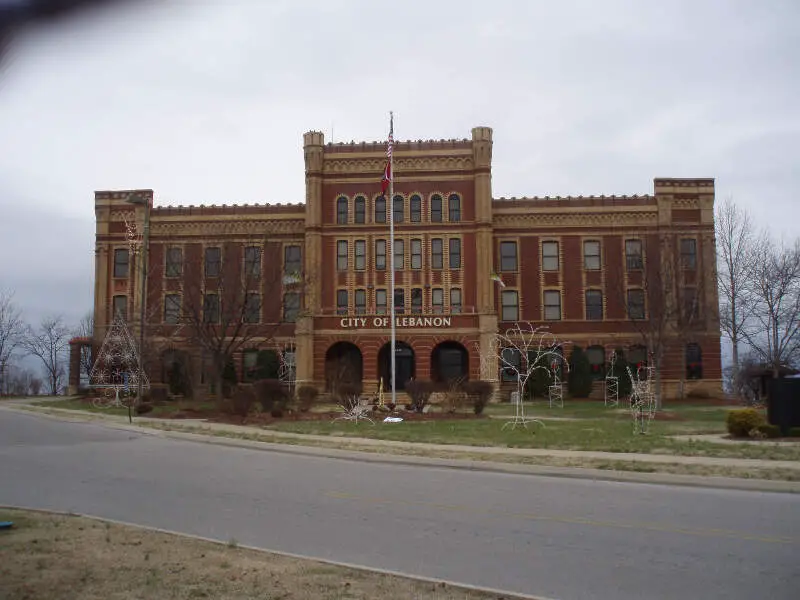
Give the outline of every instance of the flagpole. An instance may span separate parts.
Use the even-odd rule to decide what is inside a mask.
[[[389,258],[391,266],[390,275],[390,285],[391,289],[390,302],[391,342],[390,346],[391,358],[391,404],[396,407],[396,333],[395,284],[394,233],[393,205],[394,207],[393,190],[393,181],[394,177],[393,160],[393,112],[390,111],[390,138],[389,143],[390,147],[389,164],[389,196],[387,205],[389,213],[390,235],[390,241]]]

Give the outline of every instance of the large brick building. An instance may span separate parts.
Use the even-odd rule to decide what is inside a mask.
[[[622,347],[636,363],[646,359],[644,347],[656,328],[664,343],[662,377],[668,389],[686,376],[692,385],[719,391],[721,380],[713,215],[715,182],[711,179],[655,179],[653,195],[623,196],[492,198],[492,129],[475,127],[471,139],[399,142],[394,145],[394,199],[380,197],[380,177],[386,160],[384,143],[325,144],[322,132],[304,134],[306,195],[304,204],[154,207],[152,190],[96,191],[95,345],[101,343],[114,311],[125,313],[136,332],[141,304],[136,257],[129,254],[126,223],[142,228],[147,210],[150,224],[146,317],[146,365],[152,381],[160,380],[164,352],[187,349],[199,386],[208,382],[203,358],[182,333],[181,317],[192,297],[217,294],[223,272],[251,275],[245,320],[252,337],[236,358],[236,369],[245,374],[259,348],[277,346],[294,357],[297,380],[324,388],[333,364],[348,362],[367,389],[389,381],[389,316],[391,260],[396,264],[397,352],[398,388],[407,378],[436,379],[459,373],[478,379],[495,333],[520,320],[546,326],[561,340],[587,348],[598,377],[610,350]],[[211,320],[226,302],[224,290],[202,306]],[[388,211],[393,211],[396,243],[393,257],[388,255]],[[136,206],[129,201],[134,194],[145,201]]]

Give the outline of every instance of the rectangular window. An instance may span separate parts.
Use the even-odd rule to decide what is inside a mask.
[[[600,242],[592,240],[593,241],[584,241],[583,247],[584,249],[584,270],[599,270],[601,267]]]
[[[123,321],[127,321],[128,315],[128,297],[125,295],[114,295],[112,303],[112,318],[120,317]]]
[[[410,218],[411,222],[421,222],[421,196],[415,194],[411,196],[410,201]]]
[[[644,290],[640,289],[630,289],[627,293],[627,299],[628,317],[631,319],[645,319],[645,301]]]
[[[168,247],[166,253],[165,277],[180,277],[182,274],[182,262],[183,264],[182,248],[178,247]]]
[[[411,269],[422,269],[422,241],[419,239],[411,239]]]
[[[503,290],[501,294],[501,320],[507,322],[514,322],[518,321],[519,313],[518,292],[514,290]]]
[[[375,241],[375,266],[376,270],[386,270],[386,240],[379,239]]]
[[[261,300],[260,294],[253,292],[248,292],[245,297],[244,315],[244,323],[256,323],[260,322]]]
[[[450,289],[450,314],[460,314],[462,310],[462,298],[461,289],[457,288]]]
[[[205,323],[218,323],[220,319],[220,303],[219,295],[214,293],[209,293],[204,295],[203,304],[203,318]]]
[[[220,276],[221,264],[221,248],[217,247],[207,247],[204,252],[204,266],[205,276],[208,278],[217,278]]]
[[[431,222],[442,222],[442,198],[439,194],[434,194],[431,198],[430,214],[430,218]]]
[[[261,273],[261,247],[250,246],[245,248],[245,277],[252,278],[259,278]]]
[[[559,271],[559,243],[555,241],[546,241],[542,243],[542,270],[547,271]]]
[[[302,271],[302,262],[301,245],[289,245],[284,248],[284,275],[299,275]]]
[[[356,240],[354,243],[354,250],[355,270],[365,270],[366,266],[366,240]]]
[[[443,240],[440,238],[433,238],[431,241],[431,269],[443,269]]]
[[[400,195],[396,195],[393,200],[393,217],[394,223],[402,223],[404,220],[404,198]]]
[[[383,315],[387,313],[387,291],[384,289],[377,289],[375,293],[376,314]]]
[[[459,269],[461,266],[461,238],[449,238],[449,267],[452,269]]]
[[[517,242],[513,241],[504,241],[500,243],[500,270],[506,272],[514,272],[518,270],[517,253]]]
[[[585,293],[585,302],[586,320],[603,320],[603,300],[602,291],[598,290],[587,290]]]
[[[386,201],[385,196],[379,196],[375,198],[374,213],[374,219],[375,223],[386,223]]]
[[[114,250],[114,263],[113,272],[115,278],[127,278],[129,270],[129,249],[119,248]]]
[[[181,296],[178,294],[166,294],[164,302],[164,323],[169,324],[176,324],[179,322],[181,307]]]
[[[643,263],[642,244],[641,240],[625,240],[626,266],[627,270],[639,270],[643,269]]]
[[[286,292],[283,298],[284,322],[296,322],[300,309],[300,294],[296,292]]]
[[[348,291],[344,289],[337,290],[337,315],[347,315],[349,307],[348,304]]]
[[[366,198],[362,196],[357,196],[354,201],[354,223],[361,224],[365,223],[366,203]]]
[[[422,314],[423,298],[423,292],[421,288],[412,288],[411,293],[411,314]]]
[[[432,312],[436,314],[442,314],[444,307],[444,290],[441,288],[433,288],[431,298]]]
[[[544,320],[561,320],[561,295],[560,291],[554,290],[548,290],[544,292]]]
[[[400,239],[394,241],[394,266],[395,270],[404,270],[404,240]]]
[[[345,240],[338,240],[337,243],[337,271],[348,271],[348,242]]]
[[[366,313],[366,289],[356,289],[354,295],[355,313],[360,315]]]
[[[395,289],[394,298],[395,314],[403,314],[405,311],[405,295],[403,289]]]
[[[683,268],[692,270],[696,269],[697,259],[697,254],[696,239],[681,239],[680,243],[681,259],[681,264]]]

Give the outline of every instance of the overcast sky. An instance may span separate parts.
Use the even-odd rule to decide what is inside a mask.
[[[12,289],[31,323],[48,313],[62,313],[74,323],[93,306],[94,189],[153,188],[157,205],[304,201],[302,133],[316,128],[335,141],[383,140],[387,133],[388,110],[395,110],[397,139],[468,138],[473,125],[494,127],[493,196],[652,193],[653,177],[716,177],[718,200],[729,196],[752,211],[760,224],[792,239],[800,234],[800,167],[800,4],[796,0],[640,1],[380,1],[142,0],[125,7],[105,10],[27,31],[16,42],[0,77],[0,288]]]

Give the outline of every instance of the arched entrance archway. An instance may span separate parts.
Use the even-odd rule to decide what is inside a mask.
[[[397,341],[395,348],[395,366],[397,378],[396,390],[404,390],[406,382],[415,376],[415,357],[413,349],[406,342]],[[391,390],[391,362],[390,343],[386,343],[380,350],[378,354],[378,376],[383,379],[384,390]]]
[[[325,381],[326,391],[330,391],[342,384],[351,385],[361,385],[363,377],[363,358],[360,349],[354,344],[350,342],[336,342],[328,349],[325,356]]]
[[[461,379],[467,379],[469,374],[469,355],[467,349],[460,343],[453,341],[444,341],[433,348],[431,355],[431,380],[439,382],[443,382]]]

